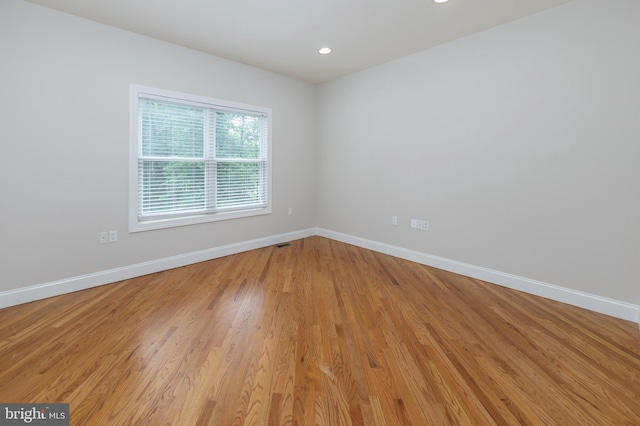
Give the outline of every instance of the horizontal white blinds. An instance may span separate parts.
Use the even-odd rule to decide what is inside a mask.
[[[138,216],[141,221],[180,216],[214,213],[220,210],[230,210],[267,205],[267,148],[268,122],[267,117],[251,112],[219,110],[215,108],[204,108],[188,104],[151,98],[139,97],[139,107],[138,206]]]

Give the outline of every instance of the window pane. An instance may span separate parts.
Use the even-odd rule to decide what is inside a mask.
[[[157,161],[141,160],[139,164],[140,170],[140,214],[144,215],[189,210],[201,210],[205,208],[205,171],[204,162],[172,161]]]
[[[165,103],[150,99],[140,99],[140,123],[142,156],[163,157],[173,157],[204,158],[204,110],[195,107]]]
[[[266,195],[265,190],[265,167],[263,163],[219,163],[217,165],[217,191],[216,198],[218,207],[260,204],[264,203]]]
[[[216,112],[215,146],[217,158],[259,159],[260,159],[261,126],[263,119],[262,117],[236,113],[226,112]]]
[[[132,232],[272,213],[269,198],[270,162],[268,144],[270,135],[271,109],[140,86],[131,85],[133,111],[131,157],[131,176],[136,179],[131,186],[130,228]]]

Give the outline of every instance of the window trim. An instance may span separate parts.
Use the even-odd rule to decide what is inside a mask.
[[[272,206],[272,108],[261,107],[196,95],[132,84],[130,84],[130,136],[129,159],[129,232],[131,233],[211,222],[271,214]],[[266,116],[267,120],[266,185],[266,205],[257,207],[249,207],[245,209],[227,211],[221,210],[211,213],[198,213],[187,216],[169,217],[156,220],[150,220],[140,221],[138,217],[139,185],[138,157],[139,139],[139,101],[140,97],[152,98],[206,108],[212,108],[234,112],[258,113]]]

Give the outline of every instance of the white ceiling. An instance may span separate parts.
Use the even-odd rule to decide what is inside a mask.
[[[451,0],[447,3],[437,4],[432,0],[27,0],[35,3],[106,24],[314,83],[323,82],[413,53],[571,1],[567,0]],[[323,46],[331,46],[335,52],[326,56],[319,55],[316,50]]]

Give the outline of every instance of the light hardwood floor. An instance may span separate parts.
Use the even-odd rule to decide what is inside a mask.
[[[0,310],[0,402],[69,402],[72,425],[242,425],[316,424],[321,425],[640,425],[640,341],[638,325],[323,238],[311,237],[282,248],[270,247],[6,309]]]

